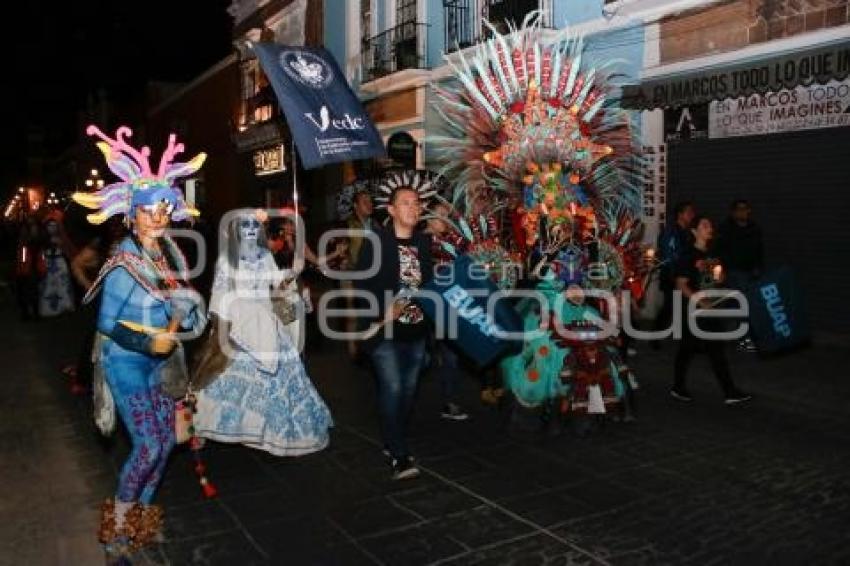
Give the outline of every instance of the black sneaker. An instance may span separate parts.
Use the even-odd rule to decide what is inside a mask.
[[[725,401],[724,401],[726,405],[732,405],[750,401],[753,396],[740,391],[736,391],[726,396]]]
[[[686,402],[690,402],[694,401],[688,391],[683,388],[677,388],[675,387],[670,389],[670,396],[679,401]]]
[[[415,465],[411,457],[406,457],[392,461],[392,474],[391,479],[396,480],[412,479],[420,476],[420,471]]]
[[[459,405],[450,402],[445,405],[441,413],[441,417],[445,419],[457,421],[463,421],[468,419],[469,415],[461,409]]]

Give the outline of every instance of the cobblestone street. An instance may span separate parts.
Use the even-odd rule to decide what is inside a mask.
[[[392,482],[377,439],[372,378],[349,363],[342,347],[326,342],[308,352],[309,371],[333,412],[337,424],[328,450],[301,459],[279,458],[238,446],[209,445],[204,452],[210,476],[221,492],[219,499],[203,501],[186,449],[176,451],[157,499],[167,508],[165,541],[139,558],[138,564],[345,564],[773,564],[850,564],[850,489],[848,348],[826,343],[785,357],[765,360],[751,354],[733,353],[733,370],[740,385],[756,397],[748,406],[726,407],[704,360],[695,365],[691,388],[697,400],[681,406],[666,396],[674,344],[666,343],[660,353],[641,348],[635,362],[641,382],[637,423],[609,424],[580,440],[569,429],[554,437],[505,422],[499,411],[481,406],[472,377],[464,385],[464,407],[473,414],[469,422],[448,422],[439,417],[438,385],[432,375],[424,379],[413,424],[414,450],[424,475],[413,481]],[[124,439],[102,440],[91,423],[88,399],[71,397],[58,368],[74,359],[81,333],[73,318],[22,325],[5,306],[2,347],[7,369],[0,384],[0,472],[4,481],[0,501],[0,565],[78,565],[103,563],[95,538],[98,505],[113,489],[116,470],[127,450]]]

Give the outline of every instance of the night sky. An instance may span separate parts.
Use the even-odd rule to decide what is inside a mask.
[[[0,136],[0,197],[26,181],[27,127],[31,124],[42,124],[47,128],[48,153],[60,152],[77,138],[78,111],[84,107],[89,94],[105,88],[109,98],[119,104],[137,96],[149,81],[177,82],[190,80],[231,52],[232,19],[226,10],[231,0],[148,0],[135,2],[94,0],[43,2],[31,1],[14,3],[15,9],[25,11],[17,18],[10,16],[10,5],[4,18],[3,42],[7,42],[3,85],[3,127]]]

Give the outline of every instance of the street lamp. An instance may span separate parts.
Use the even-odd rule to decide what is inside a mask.
[[[91,188],[96,186],[99,190],[104,184],[104,181],[99,178],[99,174],[98,170],[94,168],[90,170],[90,175],[85,181],[86,187]]]

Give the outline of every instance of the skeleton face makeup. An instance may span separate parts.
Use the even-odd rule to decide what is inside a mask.
[[[255,244],[257,241],[261,227],[260,221],[255,218],[243,218],[239,220],[239,230],[240,242],[243,243]]]

